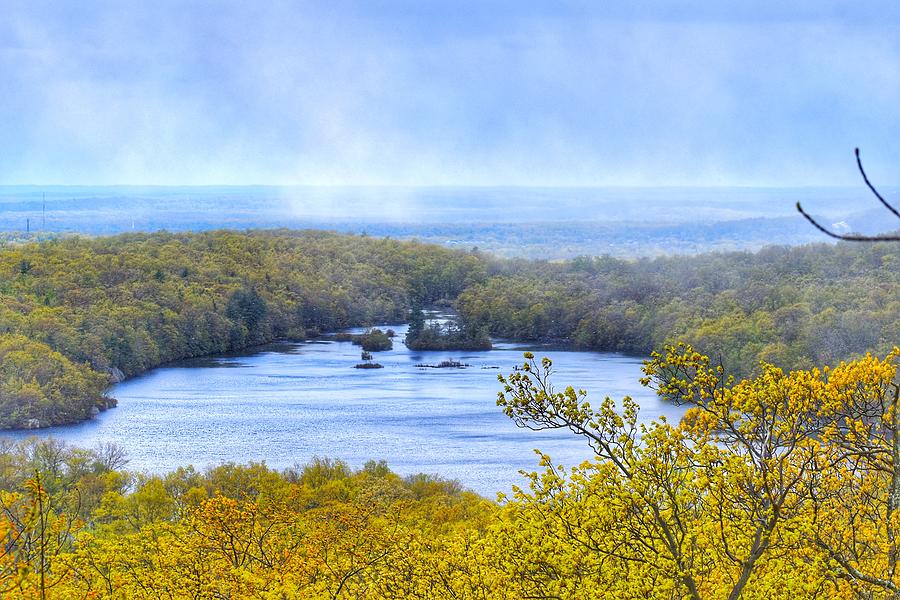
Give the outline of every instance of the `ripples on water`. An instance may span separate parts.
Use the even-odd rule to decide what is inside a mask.
[[[383,369],[353,369],[360,360],[360,348],[348,342],[281,343],[263,347],[251,353],[185,361],[157,369],[114,386],[111,391],[120,405],[83,424],[40,430],[37,435],[55,437],[86,448],[101,442],[113,442],[127,449],[131,469],[160,473],[191,463],[199,469],[225,462],[265,461],[268,466],[279,469],[304,463],[316,456],[339,458],[358,468],[369,459],[385,459],[393,470],[403,475],[422,472],[458,479],[466,486],[488,496],[525,482],[518,470],[537,470],[536,447],[551,455],[556,463],[572,466],[592,456],[585,443],[568,432],[520,430],[496,405],[499,373],[509,374],[527,348],[511,344],[498,344],[490,352],[409,351],[402,342],[405,327],[394,327],[398,334],[392,351],[374,353]],[[665,404],[639,384],[641,359],[617,354],[534,349],[535,355],[552,357],[557,374],[554,380],[560,389],[569,384],[588,391],[588,399],[596,403],[608,395],[616,400],[628,394],[640,402],[642,421],[664,415],[677,420],[681,409]],[[419,363],[435,364],[452,358],[472,365],[464,369],[416,368]],[[14,432],[10,437],[23,438],[36,432]]]

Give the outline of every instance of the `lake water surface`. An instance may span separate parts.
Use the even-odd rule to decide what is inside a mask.
[[[591,457],[588,446],[567,431],[532,431],[518,428],[496,405],[499,373],[510,373],[527,349],[553,358],[558,388],[570,385],[587,390],[595,405],[607,395],[617,400],[629,394],[641,404],[641,420],[651,420],[663,414],[677,420],[682,410],[667,404],[639,384],[641,359],[617,354],[553,350],[498,343],[492,351],[479,352],[409,351],[402,342],[406,327],[394,327],[398,334],[392,351],[374,353],[383,369],[353,369],[360,360],[360,349],[349,342],[319,341],[268,345],[249,353],[178,362],[115,385],[110,391],[120,405],[83,424],[7,434],[21,439],[31,434],[52,436],[78,446],[91,447],[101,442],[113,442],[127,449],[130,469],[161,473],[190,463],[199,469],[225,462],[263,461],[277,469],[307,462],[314,456],[339,458],[358,468],[369,459],[385,459],[393,470],[403,475],[424,472],[458,479],[467,487],[489,496],[525,482],[518,470],[537,470],[536,448],[551,455],[555,462],[571,466]],[[452,358],[472,365],[464,369],[415,367],[421,363],[434,364]]]

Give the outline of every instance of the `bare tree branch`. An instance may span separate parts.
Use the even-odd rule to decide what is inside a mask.
[[[796,207],[798,211],[804,217],[817,229],[823,233],[833,238],[846,241],[869,242],[894,241],[900,242],[900,235],[882,235],[870,236],[847,234],[840,234],[830,231],[819,223],[809,214],[804,210],[798,201]],[[869,189],[884,206],[900,220],[900,212],[888,202],[883,197],[870,182],[863,168],[860,157],[859,148],[855,148],[855,153],[858,169],[864,181]]]
[[[858,168],[866,184],[872,192],[885,207],[890,211],[900,220],[900,212],[896,209],[884,199],[870,182],[864,170],[861,162],[859,148],[855,148],[855,152]]]
[[[852,235],[838,234],[828,230],[817,222],[813,217],[806,213],[798,201],[796,205],[798,211],[817,229],[823,233],[833,238],[846,241],[878,242],[881,241],[900,241],[900,236],[887,236],[889,235],[874,236]]]

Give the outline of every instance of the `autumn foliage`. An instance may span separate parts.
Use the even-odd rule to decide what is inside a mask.
[[[302,467],[275,472],[260,464],[221,466],[201,474],[188,467],[160,477],[127,473],[111,449],[78,450],[50,441],[6,445],[0,455],[2,497],[0,591],[10,598],[892,598],[898,591],[900,454],[897,369],[900,347],[883,358],[869,356],[828,369],[788,372],[763,364],[757,377],[736,381],[706,357],[685,345],[670,347],[646,363],[644,384],[689,409],[681,423],[642,423],[637,404],[629,398],[588,403],[583,391],[553,388],[553,363],[528,355],[522,368],[502,379],[499,406],[523,427],[568,429],[592,447],[596,459],[567,469],[547,456],[540,456],[542,471],[526,475],[526,484],[494,502],[462,490],[456,483],[425,476],[400,477],[373,461],[355,472],[339,461],[318,459]]]

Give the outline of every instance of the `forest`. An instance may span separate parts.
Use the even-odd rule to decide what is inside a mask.
[[[261,464],[224,464],[201,473],[188,466],[158,477],[128,473],[121,452],[112,444],[81,450],[50,440],[2,444],[0,454],[0,590],[5,598],[586,598],[590,599],[757,598],[894,598],[900,585],[897,494],[900,448],[897,431],[900,390],[896,381],[900,346],[882,358],[870,355],[830,368],[789,372],[765,363],[754,378],[736,381],[706,357],[684,343],[653,354],[646,364],[644,384],[667,398],[690,407],[681,423],[638,424],[639,407],[631,400],[589,399],[571,387],[555,390],[552,361],[527,354],[521,368],[501,378],[498,406],[522,427],[567,429],[591,447],[596,458],[567,470],[541,454],[542,471],[530,474],[513,494],[491,501],[461,489],[457,483],[423,475],[400,478],[385,463],[370,462],[355,471],[339,461],[320,459],[278,473]]]
[[[900,337],[900,254],[895,243],[871,244],[814,244],[791,248],[773,245],[755,253],[739,252],[624,260],[607,257],[582,257],[559,263],[513,261],[501,264],[493,276],[466,289],[456,302],[463,321],[474,327],[486,326],[491,335],[518,340],[560,342],[584,349],[627,352],[645,356],[667,344],[686,341],[723,363],[733,374],[753,374],[760,359],[788,369],[828,365],[872,350],[884,356]]]
[[[832,364],[872,351],[884,357],[900,335],[900,257],[894,244],[818,244],[794,248],[770,247],[756,253],[739,252],[637,260],[598,257],[559,262],[498,259],[479,252],[444,249],[434,245],[314,231],[270,231],[131,234],[94,238],[69,236],[30,243],[6,243],[0,253],[0,427],[40,427],[81,421],[115,403],[103,393],[111,381],[137,374],[168,361],[240,349],[278,339],[303,339],[348,327],[404,322],[421,306],[452,306],[460,315],[452,333],[424,327],[409,342],[420,347],[489,347],[486,335],[646,356],[667,344],[686,340],[739,376],[757,373],[760,359],[790,370]]]
[[[0,596],[20,598],[687,598],[895,598],[900,591],[900,510],[900,435],[898,260],[896,246],[883,244],[771,247],[758,252],[633,260],[599,257],[560,262],[509,260],[418,243],[309,231],[280,231],[135,234],[8,244],[0,252],[0,397],[5,428],[78,422],[113,404],[103,393],[111,380],[136,374],[172,359],[233,350],[279,338],[306,338],[353,326],[412,321],[410,343],[437,346],[479,344],[491,336],[646,355],[643,385],[688,410],[680,423],[643,421],[633,399],[589,398],[569,382],[557,383],[552,361],[527,352],[522,365],[498,379],[498,408],[522,428],[567,430],[593,451],[594,460],[565,466],[538,452],[539,470],[525,475],[513,492],[490,500],[434,475],[396,476],[384,462],[371,461],[357,469],[327,457],[277,472],[263,464],[224,464],[199,471],[188,465],[160,476],[128,471],[124,451],[112,444],[77,449],[52,439],[0,443]],[[426,326],[421,306],[455,307],[460,318],[450,326]],[[391,344],[390,333],[371,329],[349,339],[363,346],[363,357]]]
[[[397,476],[382,461],[355,469],[326,457],[279,472],[260,464],[223,464],[200,472],[189,466],[161,475],[128,472],[122,450],[108,443],[89,450],[35,439],[0,446],[0,594],[19,598],[790,598],[893,598],[900,588],[897,496],[900,479],[900,430],[898,260],[896,248],[885,244],[771,247],[759,252],[634,260],[599,257],[560,262],[509,260],[418,243],[309,231],[279,231],[136,234],[7,244],[0,252],[0,343],[3,427],[40,426],[78,421],[112,405],[103,393],[111,380],[134,375],[169,360],[237,349],[279,338],[306,338],[346,328],[412,320],[412,344],[482,343],[485,335],[647,355],[642,384],[689,410],[680,423],[642,421],[635,401],[589,398],[572,386],[556,387],[552,361],[526,352],[524,364],[498,381],[498,408],[522,428],[567,430],[594,451],[594,459],[579,465],[558,466],[548,454],[510,495],[488,500],[434,475]],[[455,307],[460,320],[451,327],[427,327],[421,306]],[[371,329],[351,340],[376,350],[390,344],[389,334]]]
[[[405,320],[411,303],[430,304],[455,298],[461,291],[486,277],[487,261],[475,255],[422,244],[315,232],[257,232],[248,234],[223,232],[131,234],[105,238],[68,238],[4,247],[0,254],[0,427],[46,426],[82,420],[110,405],[103,393],[110,381],[142,372],[167,361],[234,350],[282,338],[301,339],[352,326]]]
[[[793,0],[317,0],[0,0],[0,501],[0,600],[900,600],[900,0]]]

